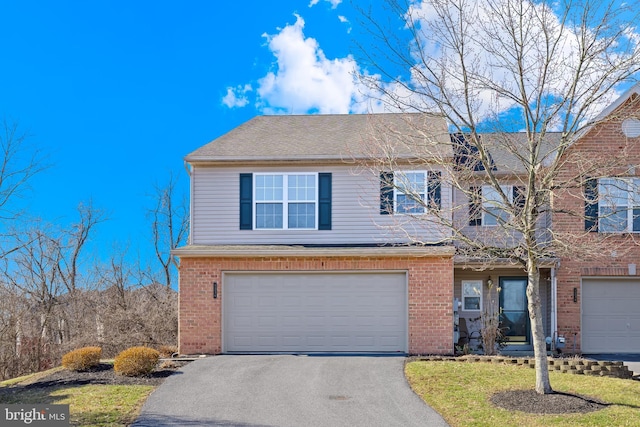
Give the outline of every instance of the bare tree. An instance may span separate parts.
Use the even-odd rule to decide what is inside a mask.
[[[442,135],[433,135],[421,128],[416,120],[408,119],[411,136],[396,129],[377,129],[376,167],[401,172],[411,165],[397,157],[391,138],[409,145],[424,168],[442,173],[443,183],[477,209],[469,211],[468,203],[453,203],[450,209],[433,209],[422,195],[412,190],[410,179],[389,180],[382,184],[409,195],[411,203],[423,205],[432,215],[414,215],[416,221],[429,221],[449,229],[459,255],[487,261],[499,259],[521,266],[528,276],[527,295],[536,363],[536,392],[543,394],[552,392],[548,374],[540,288],[540,270],[545,261],[568,249],[576,251],[587,248],[573,245],[585,235],[560,236],[547,227],[553,206],[552,194],[562,188],[580,196],[588,178],[609,172],[624,161],[625,152],[602,159],[577,159],[569,152],[571,145],[586,127],[594,124],[595,113],[611,102],[620,84],[629,82],[640,70],[640,39],[630,26],[638,17],[638,11],[623,3],[588,0],[580,2],[559,2],[520,0],[455,0],[413,1],[385,0],[387,8],[402,24],[387,26],[379,16],[364,10],[366,25],[377,42],[361,50],[373,73],[360,76],[378,102],[391,111],[430,113],[446,119],[452,136],[443,142]],[[482,214],[493,217],[496,227],[478,232],[477,227],[468,227],[469,221]],[[558,178],[569,161],[580,171],[571,177]],[[506,179],[516,183],[517,192],[506,191],[503,185]],[[584,217],[584,211],[570,214]],[[597,246],[589,245],[592,254]]]
[[[28,135],[20,132],[17,123],[4,120],[0,134],[0,219],[4,225],[0,227],[0,232],[5,242],[12,241],[6,236],[8,224],[19,216],[21,210],[15,205],[15,201],[23,196],[28,188],[29,182],[33,177],[47,167],[40,151],[32,149],[27,143]],[[14,244],[9,247],[0,247],[0,259],[17,248]]]
[[[170,251],[185,243],[188,233],[189,222],[188,209],[188,204],[185,196],[180,197],[177,193],[177,182],[171,173],[165,186],[155,185],[152,197],[155,203],[153,207],[147,210],[147,214],[151,221],[151,227],[155,256],[162,270],[162,283],[169,288],[175,281],[174,277],[178,264],[178,260]]]

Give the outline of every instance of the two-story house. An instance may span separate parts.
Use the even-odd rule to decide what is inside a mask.
[[[189,245],[174,251],[180,258],[180,349],[181,353],[260,352],[353,352],[429,354],[453,354],[463,318],[467,336],[479,337],[480,316],[486,308],[499,311],[509,350],[531,350],[525,269],[499,257],[488,259],[465,253],[451,228],[481,239],[518,239],[500,228],[504,217],[493,188],[484,184],[482,170],[470,171],[467,191],[457,190],[446,161],[459,166],[465,157],[455,148],[460,135],[451,135],[443,116],[425,114],[376,114],[368,115],[258,116],[186,156],[191,178],[191,228]],[[591,258],[577,257],[570,250],[549,258],[542,266],[540,285],[545,335],[554,340],[560,335],[567,339],[565,351],[602,352],[640,352],[640,280],[635,270],[640,253],[635,233],[640,197],[634,188],[640,176],[640,128],[637,85],[603,112],[596,124],[580,134],[571,146],[558,181],[576,180],[575,186],[560,186],[552,200],[554,217],[549,212],[540,218],[541,243],[553,235],[572,235],[586,247],[591,239],[599,245]],[[523,187],[522,174],[512,155],[497,146],[491,153],[493,170],[510,202],[516,204]],[[550,157],[560,135],[547,134],[545,141]],[[509,139],[514,147],[522,135],[486,135],[482,138]],[[620,151],[624,163],[611,168],[612,152]],[[571,161],[575,159],[607,159],[608,167],[599,167],[592,161]]]
[[[180,352],[185,353],[257,352],[350,352],[451,353],[453,342],[453,250],[446,227],[416,225],[412,236],[395,230],[398,220],[409,225],[418,209],[425,218],[449,207],[451,193],[436,166],[424,165],[410,149],[425,141],[443,147],[441,156],[451,156],[446,120],[437,115],[407,114],[403,115],[330,115],[262,116],[253,119],[186,156],[191,176],[191,228],[189,245],[174,251],[180,258]],[[372,127],[384,126],[386,147],[393,147],[395,159],[407,172],[392,174],[384,168],[384,159],[370,168],[366,166],[372,155]],[[399,179],[428,199],[428,208],[418,206],[392,182]]]

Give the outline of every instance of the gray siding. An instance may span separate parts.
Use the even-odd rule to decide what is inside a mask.
[[[478,242],[487,242],[491,245],[499,247],[512,247],[517,245],[523,236],[519,232],[511,230],[509,231],[499,226],[469,226],[469,201],[467,195],[462,191],[456,188],[454,191],[454,202],[455,206],[453,212],[454,224],[461,234]],[[549,231],[551,226],[551,216],[548,211],[541,213],[538,222],[537,236],[540,243],[548,244],[551,239],[551,235]],[[516,184],[508,182],[504,184]]]
[[[380,215],[379,191],[380,187],[377,175],[370,171],[358,170],[355,166],[261,167],[212,167],[196,166],[192,172],[192,206],[191,243],[195,245],[244,244],[368,244],[408,242],[416,240],[433,243],[442,240],[448,231],[436,225],[430,215],[425,215],[417,223],[410,218],[396,215]],[[239,230],[239,173],[259,173],[260,172],[332,172],[332,230]],[[442,193],[443,208],[450,203],[450,189],[443,184]],[[408,234],[404,230],[411,230]]]

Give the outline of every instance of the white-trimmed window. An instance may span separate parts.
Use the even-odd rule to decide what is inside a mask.
[[[483,201],[483,220],[482,224],[488,226],[495,226],[508,221],[509,219],[509,215],[504,209],[505,202],[499,192],[493,186],[483,186],[482,188],[484,200]],[[509,185],[501,185],[500,187],[502,192],[508,197],[510,203],[513,201],[513,187]]]
[[[427,191],[427,173],[423,171],[413,171],[409,172],[400,172],[395,174],[395,189],[394,194],[395,204],[395,212],[402,214],[421,214],[425,212],[425,203]]]
[[[255,173],[254,178],[254,229],[317,229],[318,189],[318,177],[316,173],[295,173],[279,174]]]
[[[469,193],[470,197],[469,204],[469,225],[497,226],[505,223],[510,220],[510,215],[506,209],[505,202],[499,192],[492,186],[485,185],[479,186],[471,187]],[[501,185],[500,188],[507,198],[508,203],[517,210],[524,208],[524,187],[513,185]]]
[[[467,311],[482,311],[482,280],[474,280],[472,281],[462,281],[462,310]]]
[[[601,232],[640,232],[640,179],[634,178],[603,178],[598,181],[598,230]]]

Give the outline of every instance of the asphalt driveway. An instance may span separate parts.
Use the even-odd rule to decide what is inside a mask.
[[[223,355],[197,360],[187,365],[178,373],[168,378],[147,400],[134,426],[266,426],[291,427],[386,426],[447,426],[444,420],[410,390],[403,373],[404,357],[253,355]]]

